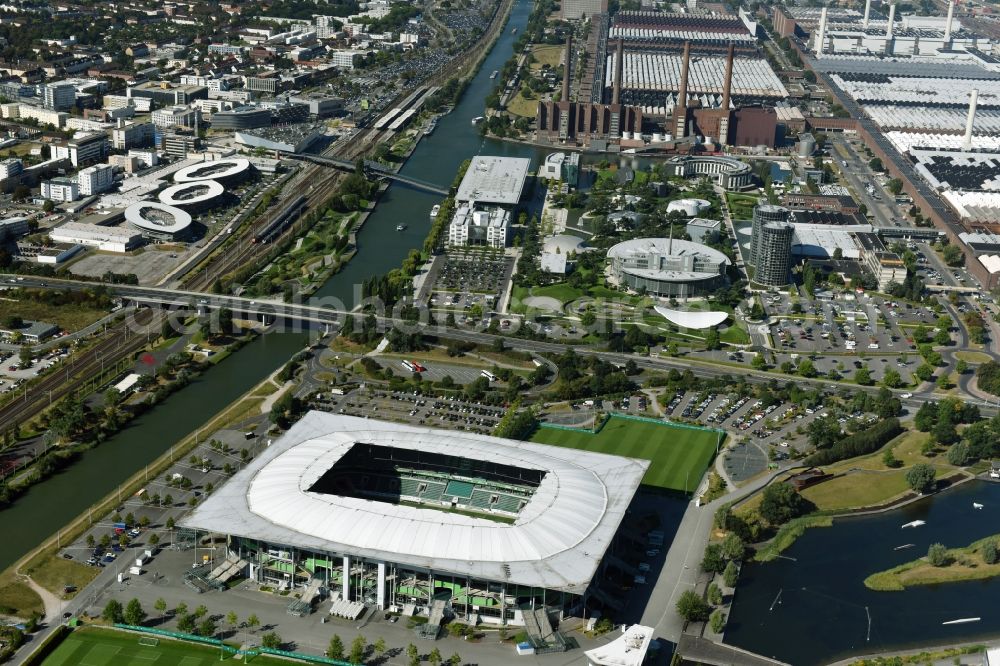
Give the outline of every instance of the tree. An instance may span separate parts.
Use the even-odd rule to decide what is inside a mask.
[[[283,641],[277,633],[272,631],[264,634],[261,638],[261,645],[271,649],[278,649],[281,645]]]
[[[734,588],[738,578],[738,570],[736,564],[731,561],[727,564],[723,574],[723,581],[726,586],[730,588]]]
[[[216,622],[210,617],[206,617],[198,627],[198,634],[205,637],[213,637],[217,629]],[[278,644],[280,645],[280,640]]]
[[[998,553],[997,543],[995,539],[990,539],[983,544],[982,551],[982,557],[985,564],[996,564],[1000,559],[1000,553]]]
[[[253,632],[256,628],[260,626],[260,620],[256,614],[251,614],[246,621],[247,627]]]
[[[179,617],[177,626],[178,630],[184,633],[193,633],[195,629],[196,621],[193,615],[187,614],[182,614],[177,617]]]
[[[869,168],[873,171],[884,171],[884,166],[882,161],[879,157],[875,157],[870,160],[868,164]]]
[[[142,607],[141,602],[136,598],[129,601],[124,611],[123,615],[124,623],[132,625],[141,625],[147,616],[147,614]]]
[[[157,533],[153,532],[149,537],[147,541],[152,546],[156,546],[160,543],[160,538]]]
[[[760,508],[760,512],[763,518],[773,525],[783,524],[789,520],[803,514],[807,510],[808,504],[794,488],[791,484],[782,482],[771,484],[764,489]]]
[[[959,438],[954,424],[947,420],[942,419],[936,424],[931,432],[932,436],[936,442],[946,446],[955,443]]]
[[[918,410],[914,418],[914,424],[917,429],[922,432],[930,432],[934,426],[937,420],[938,410],[936,404],[929,402],[924,402]]]
[[[410,666],[419,666],[420,661],[420,657],[419,652],[416,646],[411,643],[406,647],[406,652],[409,662]]]
[[[385,640],[380,636],[373,645],[374,652],[377,656],[381,656],[386,651],[387,647]]]
[[[902,379],[899,372],[894,369],[890,368],[885,371],[883,376],[882,385],[888,388],[897,388],[902,385]]]
[[[948,553],[946,548],[943,544],[937,543],[929,545],[927,556],[928,561],[932,566],[937,567],[945,566],[949,561]]]
[[[895,196],[899,195],[903,188],[903,184],[901,180],[897,178],[889,179],[886,184],[886,188]]]
[[[235,629],[239,623],[238,616],[236,612],[231,610],[226,614],[225,619],[226,623],[230,628],[231,631],[235,631]]]
[[[458,653],[454,653],[448,660],[449,666],[460,666],[462,659]]]
[[[725,564],[725,560],[722,554],[722,547],[718,544],[711,543],[706,546],[701,565],[703,571],[715,573],[720,573],[724,570]]]
[[[969,365],[965,360],[959,359],[956,363],[955,369],[958,374],[962,375],[969,371]]]
[[[440,666],[443,658],[441,654],[439,649],[435,647],[428,655],[428,659],[429,663],[433,666]]]
[[[332,659],[342,659],[344,655],[344,645],[340,635],[334,634],[331,638],[326,652],[326,656]]]
[[[911,489],[921,494],[929,492],[934,488],[936,475],[934,467],[926,463],[916,463],[907,473],[906,478],[907,482]]]
[[[869,371],[865,366],[856,370],[854,374],[854,381],[858,384],[864,386],[871,385],[872,381],[871,376]]]
[[[892,449],[887,447],[883,454],[882,460],[884,465],[889,468],[898,468],[903,463],[898,459],[896,458]]]
[[[162,617],[165,613],[167,608],[167,603],[162,597],[157,599],[154,603],[154,608]]]
[[[710,616],[711,608],[699,595],[692,590],[685,590],[679,598],[676,604],[677,613],[687,622],[705,621]]]
[[[118,601],[113,599],[108,601],[102,612],[101,618],[110,623],[121,623],[123,620],[123,609],[122,604]]]
[[[722,592],[718,585],[714,582],[711,582],[708,588],[707,593],[709,603],[713,605],[719,605],[722,601]]]
[[[742,561],[746,551],[746,547],[744,541],[736,533],[730,533],[725,538],[722,543],[721,549],[722,555],[727,561]]]
[[[923,363],[914,371],[914,375],[921,381],[928,381],[934,376],[934,367],[927,363]]]
[[[364,658],[364,655],[367,647],[366,640],[363,636],[359,635],[352,641],[349,659],[352,663],[361,663]]]
[[[710,617],[710,623],[711,629],[715,634],[721,633],[725,625],[727,615],[720,610],[715,610]]]

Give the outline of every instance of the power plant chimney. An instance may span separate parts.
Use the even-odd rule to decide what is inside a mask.
[[[886,52],[892,54],[892,45],[894,29],[894,22],[896,7],[895,2],[890,5],[886,35]]]
[[[866,0],[863,21],[863,28],[867,29],[869,25],[869,21],[871,6],[871,0]]]
[[[620,103],[620,98],[623,69],[624,47],[624,39],[619,39],[617,45],[615,61],[615,68],[613,86],[612,104],[616,105]]]
[[[945,47],[951,47],[951,36],[954,11],[954,0],[949,0],[947,14],[944,36],[944,43]]]
[[[719,118],[718,131],[718,141],[723,146],[728,145],[729,126],[731,116],[730,105],[731,87],[732,83],[735,51],[732,41],[728,48],[723,93]]]
[[[572,34],[567,36],[565,57],[564,72],[562,84],[562,88],[561,101],[568,102],[570,94],[570,70],[572,58]]]
[[[734,45],[731,41],[728,48],[721,108],[728,112],[730,107],[730,99],[733,74],[734,60]]]
[[[963,150],[970,151],[972,147],[973,130],[978,98],[978,89],[972,89],[970,93],[969,107],[963,143]]]
[[[682,60],[681,77],[679,85],[677,102],[675,106],[675,138],[685,137],[687,134],[686,130],[687,110],[687,92],[688,76],[690,61],[690,41],[685,41]]]
[[[817,54],[821,55],[824,49],[825,35],[827,24],[828,9],[824,6],[821,11],[814,49]]]

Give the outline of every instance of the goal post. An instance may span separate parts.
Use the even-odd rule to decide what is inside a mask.
[[[158,638],[150,636],[141,636],[138,641],[139,645],[149,647],[154,647],[158,646],[159,640]]]

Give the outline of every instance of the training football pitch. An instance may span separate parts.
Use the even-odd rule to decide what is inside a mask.
[[[643,485],[672,490],[694,490],[715,453],[720,436],[716,431],[684,428],[665,423],[643,422],[612,416],[598,434],[540,427],[531,438],[535,442],[596,452],[650,460],[651,464],[643,480]]]
[[[89,627],[73,631],[43,663],[43,666],[207,666],[220,662],[220,649],[160,637],[156,646],[144,646],[139,643],[141,635],[126,631]],[[258,666],[287,666],[295,662],[263,656],[250,658],[249,663]],[[227,654],[225,662],[234,664],[243,662]]]

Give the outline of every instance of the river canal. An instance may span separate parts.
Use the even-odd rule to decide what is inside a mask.
[[[827,663],[849,655],[974,640],[1000,634],[1000,579],[913,587],[901,592],[875,592],[862,585],[867,576],[925,555],[930,544],[938,542],[950,547],[964,546],[976,540],[1000,532],[1000,484],[976,480],[902,508],[879,515],[835,520],[833,527],[809,529],[779,560],[764,564],[748,564],[743,568],[725,635],[725,642],[798,666]],[[978,622],[948,626],[941,623],[975,616],[981,618]],[[900,526],[915,520],[927,521],[925,526],[904,529]],[[974,509],[973,502],[984,504],[983,510]],[[912,547],[894,550],[911,543]]]

